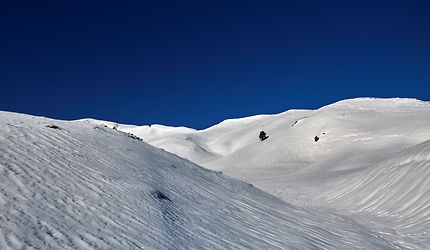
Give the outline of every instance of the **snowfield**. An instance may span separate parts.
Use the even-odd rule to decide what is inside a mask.
[[[189,161],[145,143],[135,136],[106,127],[96,120],[62,121],[0,111],[0,249],[401,249],[402,242],[394,241],[382,231],[376,231],[356,219],[326,210],[292,205],[252,186],[217,172],[204,169]],[[423,220],[418,228],[415,218],[428,218],[424,207],[428,205],[428,143],[401,153],[395,160],[386,162],[372,169],[351,170],[355,178],[347,194],[359,197],[365,204],[344,204],[347,208],[362,209],[358,212],[381,211],[380,205],[390,211],[395,207],[398,214],[409,213],[411,218],[392,219],[393,225],[412,225],[397,233],[414,234],[421,229],[427,230],[428,222]],[[258,161],[251,165],[232,164],[239,172],[248,168],[251,176],[254,168],[281,167],[280,162],[294,160],[301,163],[306,162],[302,155],[290,156],[292,150],[278,156],[280,151],[272,152],[271,146],[283,132],[270,129],[282,126],[283,121],[313,115],[311,111],[298,111],[277,116],[257,117],[236,121],[225,122],[216,128],[201,132],[183,128],[175,129],[153,126],[153,139],[168,142],[172,136],[172,145],[178,145],[178,150],[185,150],[190,145],[197,145],[189,151],[202,161],[227,162],[228,157],[244,157],[256,152],[247,152],[246,142],[250,148],[261,147],[259,160],[266,163],[260,166]],[[399,194],[396,200],[387,203],[379,197],[385,193],[391,196],[398,190],[394,189],[389,193],[379,181],[389,178],[389,187],[397,187],[406,192],[419,193],[420,197],[408,199]],[[255,141],[255,129],[260,129],[259,123],[264,123],[271,137],[265,144]],[[342,193],[320,192],[320,198],[336,204]],[[318,145],[308,149],[313,150],[335,136],[327,134]],[[417,163],[420,171],[417,175],[412,172],[409,162]],[[413,176],[421,178],[411,189],[408,184]],[[372,189],[367,202],[358,195],[369,193],[368,189]],[[419,140],[418,134],[407,138],[412,142]],[[294,152],[304,154],[307,150],[297,147]],[[259,158],[250,156],[243,164]],[[127,129],[144,130],[130,126],[120,126]],[[401,177],[411,175],[403,184]],[[296,127],[305,125],[307,121],[303,120]],[[370,178],[366,173],[375,175],[375,179]],[[164,132],[170,136],[162,140]],[[292,166],[286,166],[285,175]],[[427,239],[421,230],[423,242]],[[424,128],[418,133],[426,134]],[[392,137],[395,141],[402,137]],[[288,130],[291,124],[285,123]],[[255,181],[263,186],[264,182]],[[346,180],[338,174],[340,180]]]
[[[164,149],[205,167],[248,182],[290,203],[303,208],[310,208],[344,216],[383,236],[387,240],[400,248],[430,249],[430,103],[413,99],[394,98],[390,99],[364,98],[357,98],[342,101],[314,110],[291,110],[275,115],[260,115],[244,118],[227,120],[204,130],[196,130],[185,128],[175,128],[157,125],[147,126],[119,126],[120,130],[134,134],[150,144]],[[264,130],[270,138],[262,142],[258,139],[259,132]],[[319,141],[313,140],[317,136]]]

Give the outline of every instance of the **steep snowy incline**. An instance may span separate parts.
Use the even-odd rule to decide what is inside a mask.
[[[373,230],[382,232],[403,247],[424,248],[430,245],[430,235],[429,193],[430,179],[428,170],[430,166],[426,141],[430,139],[430,103],[413,99],[399,99],[358,98],[339,102],[314,110],[292,110],[276,115],[257,116],[226,121],[205,130],[154,136],[150,128],[139,130],[135,127],[128,127],[127,131],[137,135],[149,143],[199,163],[207,168],[219,170],[226,174],[248,182],[295,205],[313,207],[335,211],[351,218],[355,218]],[[261,143],[257,137],[262,129],[271,137]],[[423,156],[417,161],[415,155]]]
[[[247,184],[204,169],[188,161],[144,143],[134,136],[86,121],[68,122],[4,112],[0,112],[0,249],[176,249],[192,248],[205,249],[388,249],[397,247],[379,235],[346,218],[320,211],[299,208],[284,202]]]

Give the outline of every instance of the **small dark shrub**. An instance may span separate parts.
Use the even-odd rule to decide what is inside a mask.
[[[315,142],[318,142],[319,138],[320,137],[316,136],[314,138]]]
[[[132,139],[138,140],[139,141],[143,141],[143,139],[141,139],[141,138],[130,133],[127,133],[128,137]]]
[[[54,124],[49,124],[45,126],[49,128],[56,129],[60,130],[62,129],[58,126]]]
[[[264,131],[260,131],[259,137],[261,141],[263,141],[269,138],[269,137]]]

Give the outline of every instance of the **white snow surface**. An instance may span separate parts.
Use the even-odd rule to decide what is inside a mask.
[[[150,144],[164,149],[210,169],[221,171],[225,174],[248,182],[294,205],[340,214],[361,224],[372,231],[378,232],[391,242],[402,248],[421,249],[430,249],[430,102],[401,98],[382,99],[376,98],[357,98],[342,101],[314,110],[291,110],[277,115],[261,115],[245,118],[227,120],[204,130],[198,130],[160,126],[119,126],[119,129],[134,134]],[[258,135],[262,129],[269,135],[269,139],[260,142]],[[319,137],[318,143],[314,139],[315,135]]]
[[[373,231],[354,219],[325,210],[294,206],[248,184],[216,172],[204,169],[189,161],[150,145],[129,134],[103,126],[101,122],[93,120],[63,121],[6,112],[0,112],[0,249],[395,249],[401,248],[399,244],[378,231]],[[244,149],[255,137],[238,130],[231,132],[229,136],[244,136],[227,144],[228,136],[221,137],[239,124],[251,130],[255,122],[265,122],[271,138],[263,144],[259,142],[251,143],[249,147],[269,147],[281,133],[272,133],[269,129],[277,119],[297,118],[312,113],[304,111],[297,111],[276,116],[260,117],[226,122],[212,129],[201,132],[183,128],[177,129],[155,126],[134,129],[138,131],[151,130],[155,140],[157,132],[173,137],[177,136],[190,144],[207,143],[202,146],[202,151],[192,151],[200,157],[213,157],[219,160]],[[420,162],[421,174],[428,173],[425,164],[428,159],[429,144],[423,144],[400,155],[396,160],[385,162],[386,169],[364,169],[379,179],[394,176],[387,185],[403,188],[401,177],[408,174],[409,162]],[[360,171],[353,171],[356,175],[355,181],[349,192],[355,195],[367,192],[370,187],[375,195],[368,198],[372,203],[364,203],[375,206],[381,201],[376,194],[383,188]],[[422,199],[412,200],[398,196],[393,203],[405,201],[402,207],[394,206],[401,213],[410,207],[425,206]],[[421,183],[414,192],[425,192],[427,183]],[[326,193],[329,201],[336,202],[337,194]],[[405,219],[405,223],[416,224],[414,220]],[[200,133],[214,136],[207,140]],[[373,207],[359,207],[364,211]],[[422,229],[428,224],[423,222]]]

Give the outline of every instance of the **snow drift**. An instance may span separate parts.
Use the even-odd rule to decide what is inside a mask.
[[[330,213],[291,205],[250,185],[225,176],[220,173],[206,170],[188,161],[144,143],[135,136],[105,127],[92,120],[68,122],[5,112],[0,112],[0,249],[138,249],[142,248],[161,249],[181,248],[234,249],[384,249],[397,247],[377,232],[371,231],[350,219]]]

